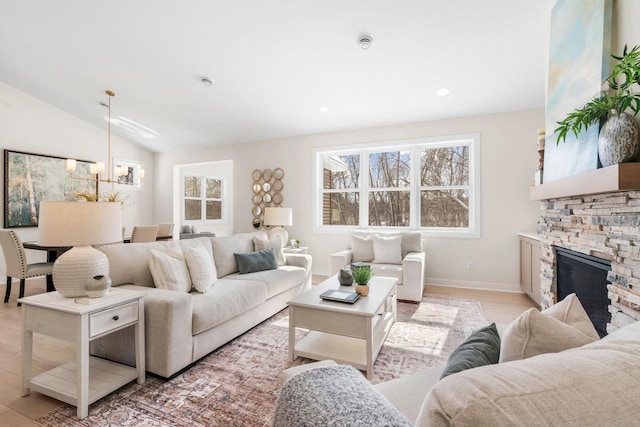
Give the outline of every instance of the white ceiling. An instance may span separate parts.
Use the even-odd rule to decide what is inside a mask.
[[[0,0],[0,80],[105,129],[106,110],[99,105],[107,102],[106,89],[113,90],[112,115],[125,117],[158,132],[157,138],[143,138],[114,125],[111,132],[155,152],[259,140],[314,133],[543,107],[548,16],[552,0],[130,0]],[[355,41],[364,33],[374,38],[371,50],[361,50]],[[438,97],[435,92],[443,86],[452,89],[449,97]],[[200,80],[206,76],[216,83],[206,88]],[[317,110],[322,104],[330,108],[326,114]]]

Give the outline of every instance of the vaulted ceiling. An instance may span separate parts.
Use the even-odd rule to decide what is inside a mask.
[[[113,90],[112,117],[119,120],[111,132],[155,152],[384,125],[536,108],[544,105],[548,15],[553,0],[187,0],[0,0],[0,80],[105,129],[107,90]],[[356,41],[364,34],[374,39],[371,48],[363,51]],[[451,93],[441,98],[435,93],[446,86]],[[203,77],[214,81],[212,87],[202,84]]]

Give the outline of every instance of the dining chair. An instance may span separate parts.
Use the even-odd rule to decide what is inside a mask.
[[[130,243],[154,242],[156,239],[158,231],[158,225],[154,225],[152,226],[134,226],[132,232]]]
[[[158,229],[157,238],[168,238],[172,237],[173,230],[174,226],[174,224],[170,223],[161,223],[158,225]]]
[[[6,289],[4,301],[6,304],[10,298],[12,277],[19,278],[20,282],[19,298],[23,298],[26,279],[34,277],[51,275],[54,262],[27,263],[26,253],[22,243],[18,235],[13,230],[0,230],[0,246],[3,252],[5,260],[7,277],[6,282]],[[22,304],[18,302],[18,307]]]

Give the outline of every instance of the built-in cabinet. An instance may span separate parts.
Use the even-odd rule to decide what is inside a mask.
[[[541,302],[541,282],[540,278],[541,268],[541,248],[539,239],[533,236],[525,235],[519,235],[520,251],[520,285],[523,291],[539,306]]]

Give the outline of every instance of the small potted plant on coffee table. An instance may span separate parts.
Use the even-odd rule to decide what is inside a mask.
[[[370,280],[374,275],[374,273],[367,264],[366,266],[358,266],[353,268],[352,273],[353,279],[357,284],[355,289],[362,297],[366,297],[369,292],[369,288],[368,284]]]

